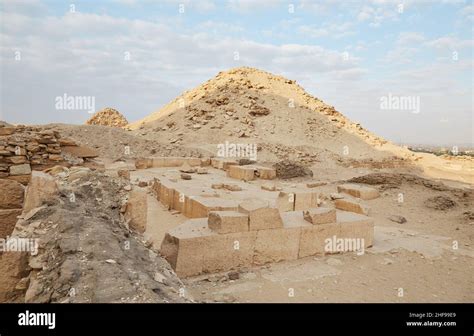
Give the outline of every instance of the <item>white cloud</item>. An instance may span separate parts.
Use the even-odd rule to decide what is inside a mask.
[[[319,26],[313,25],[303,25],[299,26],[298,31],[302,34],[308,36],[311,38],[327,37],[326,36],[333,38],[341,38],[356,33],[353,31],[351,31],[352,26],[352,22],[346,22],[342,23],[337,23],[323,24]]]
[[[474,46],[474,41],[472,40],[462,40],[458,38],[451,36],[442,36],[444,37],[437,38],[437,39],[426,42],[426,46],[432,47],[436,49],[444,49],[453,51],[460,50],[465,48],[469,48]]]

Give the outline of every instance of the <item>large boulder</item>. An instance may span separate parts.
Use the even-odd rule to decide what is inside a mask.
[[[26,191],[25,200],[23,208],[24,213],[26,213],[33,209],[42,205],[46,201],[54,198],[58,193],[58,187],[54,178],[48,174],[41,172],[37,171],[33,171],[32,173],[30,182],[27,187]]]

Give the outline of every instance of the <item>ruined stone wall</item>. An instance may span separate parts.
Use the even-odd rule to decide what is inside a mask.
[[[43,170],[58,165],[68,165],[65,159],[61,154],[61,146],[76,146],[71,140],[65,139],[61,139],[59,134],[55,131],[42,129],[37,127],[25,126],[0,126],[0,178],[5,178],[17,181],[25,185],[27,184],[30,178],[30,174],[32,170]]]

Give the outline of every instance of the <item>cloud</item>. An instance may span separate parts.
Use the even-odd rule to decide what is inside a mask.
[[[350,30],[353,25],[351,22],[346,22],[342,23],[337,23],[323,24],[319,26],[313,25],[303,25],[299,26],[298,31],[302,34],[312,38],[328,37],[335,38],[340,38],[355,34],[355,32]]]
[[[97,105],[114,105],[132,121],[144,116],[172,99],[181,92],[206,80],[221,70],[244,65],[257,67],[278,73],[285,73],[296,79],[318,74],[325,74],[330,77],[352,79],[361,71],[357,59],[343,60],[340,52],[313,45],[295,44],[285,44],[277,45],[236,37],[209,34],[210,29],[223,30],[233,27],[237,33],[240,28],[229,23],[208,21],[196,26],[191,32],[175,31],[167,24],[88,13],[76,12],[57,17],[51,16],[39,18],[22,15],[9,15],[4,18],[1,55],[2,69],[5,74],[2,80],[9,79],[9,85],[2,86],[2,97],[10,97],[1,105],[6,117],[24,122],[31,117],[31,108],[38,112],[38,122],[58,121],[52,103],[55,97],[67,93],[71,95],[96,95]],[[71,122],[81,122],[80,118],[86,119],[88,115],[60,115]],[[16,107],[21,106],[18,102],[24,101],[24,92],[28,92],[30,102],[19,111]],[[21,51],[21,61],[15,61],[14,57],[17,50]],[[239,60],[234,60],[234,52],[239,52]]]
[[[444,36],[433,40],[429,41],[425,43],[427,46],[437,49],[444,49],[453,51],[460,50],[466,48],[472,48],[474,45],[474,41],[472,40],[464,40],[451,36]]]

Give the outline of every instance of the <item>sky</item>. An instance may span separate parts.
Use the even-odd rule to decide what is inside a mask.
[[[323,100],[351,119],[373,132],[397,143],[448,145],[472,145],[474,141],[473,100],[473,36],[474,6],[472,1],[452,0],[429,1],[425,0],[299,0],[85,0],[79,1],[41,0],[0,0],[0,119],[11,123],[40,124],[55,122],[81,124],[91,116],[91,109],[80,105],[76,99],[87,98],[96,111],[107,106],[117,109],[130,121],[135,121],[158,109],[184,92],[208,80],[221,71],[240,66],[251,66],[293,79],[311,94]],[[75,105],[57,104],[68,99],[74,99]]]

